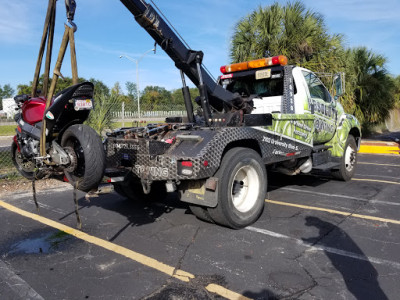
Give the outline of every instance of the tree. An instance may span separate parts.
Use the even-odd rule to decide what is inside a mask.
[[[178,105],[182,107],[183,109],[184,105],[184,101],[183,94],[181,89],[176,89],[171,91],[172,102],[174,105]],[[196,97],[200,96],[199,95],[199,90],[196,88],[189,88],[189,93],[190,91],[191,98],[193,105],[193,107],[196,107],[197,105],[195,102]]]
[[[0,84],[0,99],[7,98],[9,98],[13,96],[15,92],[15,91],[11,86],[10,84],[5,84],[2,88]]]
[[[94,95],[96,99],[97,95],[103,95],[107,96],[110,95],[110,90],[102,81],[92,78],[91,77],[88,81],[93,83],[94,85]]]
[[[99,94],[109,95],[110,92],[109,89],[102,81],[91,78],[88,80],[85,79],[80,77],[78,80],[81,84],[81,82],[89,81],[93,83],[94,85],[94,91],[95,97]],[[55,94],[61,91],[66,88],[67,88],[74,84],[72,82],[72,78],[68,77],[63,77],[65,78],[59,78],[57,82],[55,93]],[[20,84],[17,86],[18,94],[31,94],[32,85],[32,81],[28,84]],[[38,94],[42,94],[43,83],[43,79],[44,77],[42,74],[39,79],[38,90],[40,93]],[[51,79],[50,77],[49,84],[51,84]]]
[[[31,87],[32,83],[31,81],[29,85],[25,84],[21,84],[17,85],[17,94],[21,95],[22,94],[31,94],[31,89],[32,89]]]
[[[115,82],[115,83],[111,90],[111,94],[113,95],[113,94],[118,96],[123,95],[123,93],[120,85],[119,82]]]
[[[128,96],[134,101],[136,101],[137,97],[137,84],[129,81],[128,80],[125,84],[126,90],[127,88]]]
[[[396,77],[395,77],[393,81],[394,83],[394,91],[395,107],[400,109],[400,75]]]
[[[13,88],[12,88],[10,84],[6,84],[2,87],[0,84],[0,110],[4,109],[3,108],[2,106],[2,102],[1,100],[5,98],[9,98],[13,96],[15,92]]]
[[[96,99],[95,103],[94,108],[90,113],[89,117],[86,122],[87,125],[93,128],[97,132],[101,135],[105,129],[110,129],[112,125],[112,113],[113,109],[119,105],[118,95],[114,94],[109,95],[107,94],[99,94]]]
[[[122,98],[124,98],[123,100],[125,103],[126,110],[136,110],[137,108],[137,98],[138,96],[137,91],[137,87],[136,83],[133,83],[128,81],[128,82],[125,83],[125,86],[127,90],[127,95]]]
[[[236,25],[231,44],[230,55],[233,62],[237,62],[250,60],[267,56],[284,55],[288,57],[289,62],[312,69],[318,72],[324,72],[328,69],[332,69],[332,65],[340,64],[340,59],[342,51],[342,35],[328,35],[323,16],[310,10],[306,10],[305,6],[301,2],[297,1],[282,7],[278,2],[264,8],[260,7],[252,13],[239,21]]]
[[[390,110],[395,106],[395,85],[394,81],[389,75],[385,67],[386,59],[384,56],[377,54],[364,47],[359,47],[350,50],[347,52],[350,59],[350,62],[347,68],[349,83],[353,86],[354,98],[355,114],[365,126],[370,125],[377,124],[384,121],[389,115]]]
[[[55,91],[55,94],[73,85],[72,78],[67,76],[62,78],[58,78]],[[31,94],[32,88],[32,80],[28,85],[26,84],[21,84],[17,86],[18,92],[18,94]],[[43,94],[43,88],[44,74],[39,77],[38,87],[37,88],[38,94]],[[78,78],[78,82],[83,82],[88,81],[82,77]],[[51,85],[52,79],[53,78],[49,78],[49,86]]]
[[[171,92],[162,87],[156,86],[147,86],[143,91],[140,100],[141,108],[142,106],[144,111],[145,110],[165,109],[165,107],[170,106],[170,105],[172,101]]]
[[[264,8],[260,7],[252,13],[240,20],[236,25],[231,44],[230,55],[233,62],[245,61],[268,56],[283,55],[287,56],[290,64],[295,64],[310,69],[316,73],[320,72],[333,74],[339,72],[346,72],[346,85],[345,94],[340,100],[346,111],[355,114],[364,126],[383,122],[396,103],[400,108],[400,78],[392,79],[387,73],[385,65],[387,60],[381,55],[372,52],[363,47],[351,49],[346,49],[343,45],[343,36],[339,34],[329,34],[322,15],[306,9],[301,2],[297,1],[282,7],[278,2]],[[322,79],[329,88],[332,83],[329,77]]]

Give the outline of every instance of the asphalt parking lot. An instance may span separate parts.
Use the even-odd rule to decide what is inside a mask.
[[[186,204],[178,202],[173,194],[163,201],[149,204],[134,203],[114,193],[86,199],[84,194],[79,194],[79,210],[83,225],[81,230],[76,229],[72,188],[67,185],[37,192],[41,210],[37,215],[31,192],[8,194],[0,197],[0,291],[1,299],[398,299],[400,276],[400,155],[360,155],[355,178],[349,182],[336,181],[323,175],[290,177],[271,173],[264,212],[259,221],[247,228],[237,231],[199,221],[190,212]]]

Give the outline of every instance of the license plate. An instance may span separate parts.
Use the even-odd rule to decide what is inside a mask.
[[[78,111],[79,110],[89,110],[93,108],[93,103],[91,99],[75,99],[74,104],[74,109]]]
[[[256,80],[264,79],[272,77],[271,76],[271,69],[264,69],[266,70],[262,70],[256,71]]]

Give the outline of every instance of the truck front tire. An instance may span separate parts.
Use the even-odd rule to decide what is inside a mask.
[[[332,171],[332,173],[333,177],[339,180],[345,181],[349,181],[354,175],[357,161],[357,147],[355,139],[352,135],[349,135],[346,142],[345,146],[345,150],[343,156],[341,157],[339,169],[337,170]]]
[[[259,154],[254,150],[247,148],[238,147],[229,150],[223,158],[219,169],[214,176],[219,178],[218,188],[219,198],[216,208],[207,208],[208,213],[214,221],[219,224],[236,229],[240,229],[253,223],[259,218],[263,210],[267,186],[267,176],[265,166]]]

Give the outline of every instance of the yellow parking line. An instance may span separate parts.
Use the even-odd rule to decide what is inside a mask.
[[[390,181],[381,180],[371,179],[356,178],[352,178],[351,180],[358,181],[362,181],[375,182],[384,183],[400,185],[400,182]]]
[[[396,167],[400,167],[400,165],[390,164],[383,164],[375,163],[361,162],[357,162],[357,164],[373,165],[383,166]]]
[[[347,216],[364,219],[377,221],[395,224],[399,224],[400,226],[400,221],[396,220],[377,217],[365,215],[357,214],[353,214],[353,213],[334,210],[325,208],[309,206],[292,203],[270,200],[266,199],[265,202],[280,205],[294,207],[310,210],[313,210],[326,212],[334,214],[342,215]]]
[[[155,259],[105,240],[95,237],[73,228],[44,217],[28,212],[0,200],[0,206],[10,211],[31,219],[69,234],[77,238],[111,251],[126,257],[141,264],[156,270],[185,282],[188,282],[195,277],[194,275],[179,269],[178,270],[173,267],[158,261]],[[249,300],[251,299],[229,290],[221,286],[214,284],[209,284],[206,289],[228,299],[235,300]]]
[[[210,292],[215,293],[227,299],[244,300],[248,300],[251,298],[248,298],[242,295],[231,291],[219,285],[214,284],[210,284],[205,288]]]
[[[359,151],[359,153],[374,154],[398,154],[396,155],[400,154],[400,151],[399,146],[386,146],[368,145],[361,145]]]

